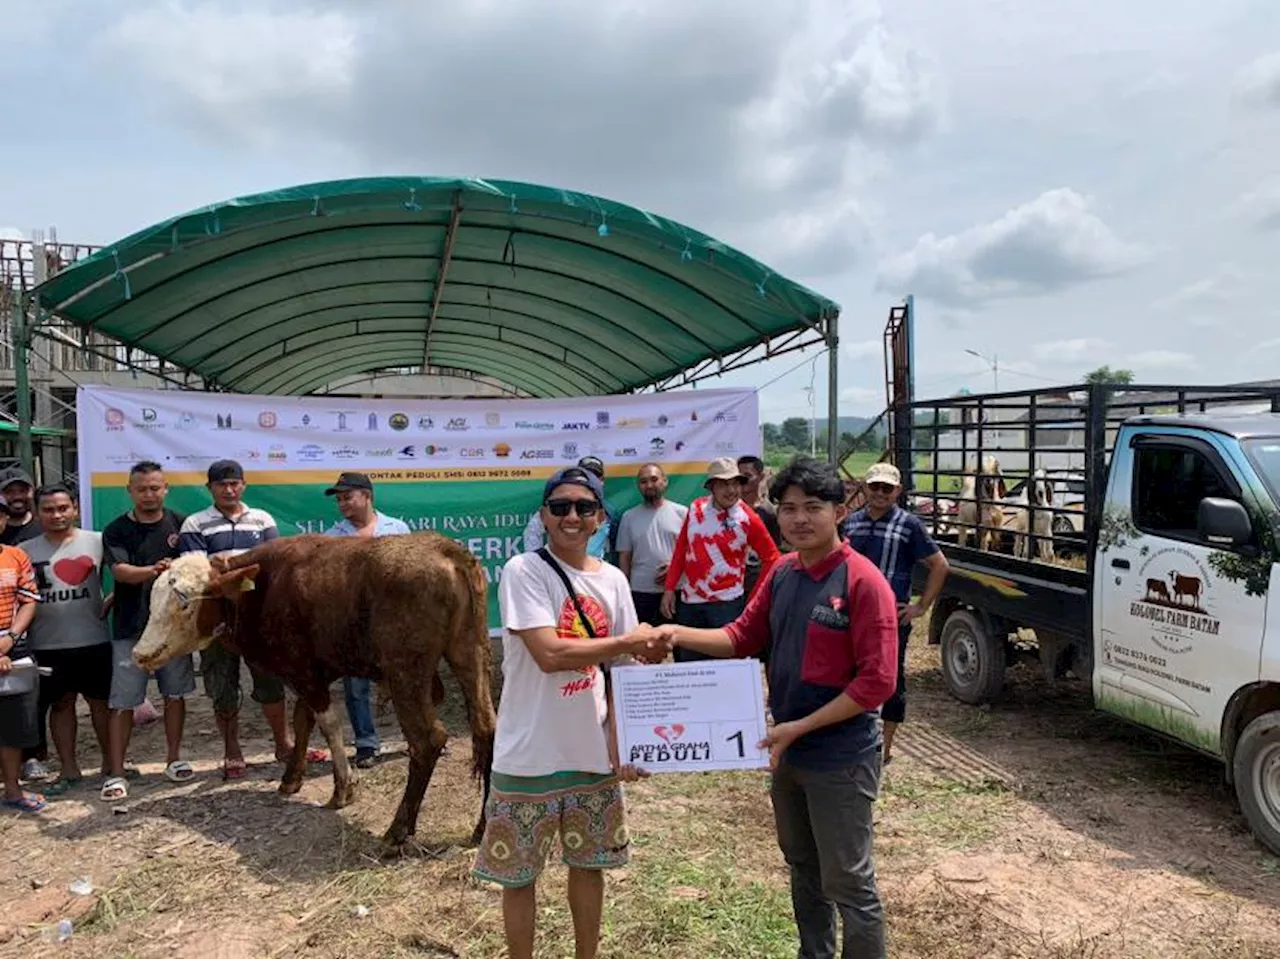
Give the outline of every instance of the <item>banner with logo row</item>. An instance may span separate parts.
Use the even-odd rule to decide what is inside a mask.
[[[750,390],[709,390],[550,400],[434,400],[264,396],[82,386],[77,391],[78,451],[83,527],[99,530],[131,506],[126,489],[129,468],[141,459],[159,462],[169,474],[169,506],[185,514],[209,505],[204,472],[216,458],[234,458],[244,465],[248,484],[245,502],[273,513],[282,535],[325,531],[340,518],[332,499],[322,493],[344,469],[368,473],[375,484],[376,507],[420,530],[434,530],[459,540],[481,560],[490,583],[490,626],[499,628],[495,584],[505,561],[523,549],[523,531],[541,496],[542,483],[557,469],[592,454],[605,462],[608,502],[620,512],[640,502],[633,478],[647,461],[659,462],[669,475],[669,498],[686,504],[701,492],[702,476],[711,458],[761,453],[757,394]]]

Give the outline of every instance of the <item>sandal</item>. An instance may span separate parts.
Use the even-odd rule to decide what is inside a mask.
[[[32,813],[42,811],[47,805],[43,796],[25,791],[20,799],[0,799],[0,807],[17,811]]]
[[[165,777],[170,781],[176,783],[186,782],[194,778],[194,771],[189,762],[182,760],[178,760],[168,764],[164,771]]]
[[[43,789],[44,794],[51,796],[60,796],[81,784],[83,780],[82,776],[71,778],[64,778],[60,777],[55,781],[44,786]]]
[[[224,780],[241,779],[247,775],[247,765],[244,759],[238,760],[226,760],[222,768],[222,775]]]
[[[107,779],[101,788],[100,797],[103,802],[118,802],[128,798],[128,786],[125,778],[113,776]]]
[[[324,750],[316,748],[308,749],[306,756],[307,763],[323,763],[328,762],[330,758],[328,752]]]

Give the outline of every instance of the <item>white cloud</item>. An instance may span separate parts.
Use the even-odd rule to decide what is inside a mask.
[[[848,359],[858,361],[873,358],[877,358],[883,356],[884,346],[880,339],[871,339],[861,341],[847,342],[841,343],[841,350]]]
[[[858,412],[878,411],[883,408],[885,396],[883,390],[864,387],[847,387],[840,390],[839,396],[842,412],[847,406]]]
[[[1061,362],[1078,362],[1093,359],[1107,354],[1113,347],[1108,341],[1095,338],[1077,338],[1036,344],[1032,348],[1032,352],[1036,359],[1043,361],[1049,360]]]
[[[1239,70],[1235,78],[1236,91],[1243,100],[1252,104],[1276,107],[1280,107],[1280,52],[1275,52],[1258,58]]]
[[[1266,230],[1280,229],[1280,177],[1274,177],[1262,183],[1254,190],[1243,195],[1240,200],[1238,206],[1247,220],[1259,229]]]
[[[912,292],[951,304],[978,303],[999,298],[1045,293],[1083,282],[1125,273],[1144,263],[1150,254],[1141,246],[1121,240],[1091,209],[1090,200],[1070,188],[1051,190],[991,221],[944,238],[928,232],[910,250],[887,259],[881,265],[878,288],[898,292]]]
[[[1196,359],[1193,355],[1183,352],[1164,350],[1153,350],[1138,353],[1128,358],[1126,365],[1132,366],[1140,375],[1144,371],[1173,371],[1193,369],[1196,365]]]
[[[251,140],[272,140],[274,131],[267,120],[275,110],[295,110],[313,99],[342,99],[349,91],[355,75],[357,28],[352,17],[336,11],[227,10],[216,4],[197,5],[173,0],[160,4],[132,7],[102,39],[102,52],[111,57],[123,56],[184,110],[195,109],[198,122],[213,124],[218,134],[232,132]]]

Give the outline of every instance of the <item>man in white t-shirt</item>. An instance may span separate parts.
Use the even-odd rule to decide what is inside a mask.
[[[669,647],[656,641],[654,629],[638,625],[627,579],[617,568],[588,555],[587,546],[603,518],[604,490],[600,479],[582,467],[570,467],[555,474],[545,485],[541,515],[549,543],[546,549],[514,556],[503,568],[498,595],[504,630],[503,688],[498,715],[490,797],[486,807],[486,829],[473,871],[479,878],[502,885],[504,922],[510,959],[532,959],[536,924],[536,884],[556,833],[560,835],[564,863],[569,866],[568,898],[575,920],[578,956],[596,955],[603,904],[603,870],[621,867],[630,861],[622,782],[634,780],[643,773],[619,763],[614,725],[602,666],[631,655],[654,661],[664,659]],[[582,616],[561,577],[573,585]]]
[[[628,576],[638,618],[645,623],[656,626],[671,622],[673,618],[664,616],[660,610],[666,575],[678,537],[688,512],[687,507],[666,499],[667,477],[659,463],[646,463],[637,473],[637,486],[643,502],[624,513],[619,524],[618,539],[618,567]]]

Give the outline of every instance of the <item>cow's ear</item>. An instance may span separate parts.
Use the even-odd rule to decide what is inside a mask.
[[[234,599],[239,593],[255,589],[255,579],[260,569],[259,565],[254,564],[231,570],[216,577],[214,585],[217,591],[229,599]]]

